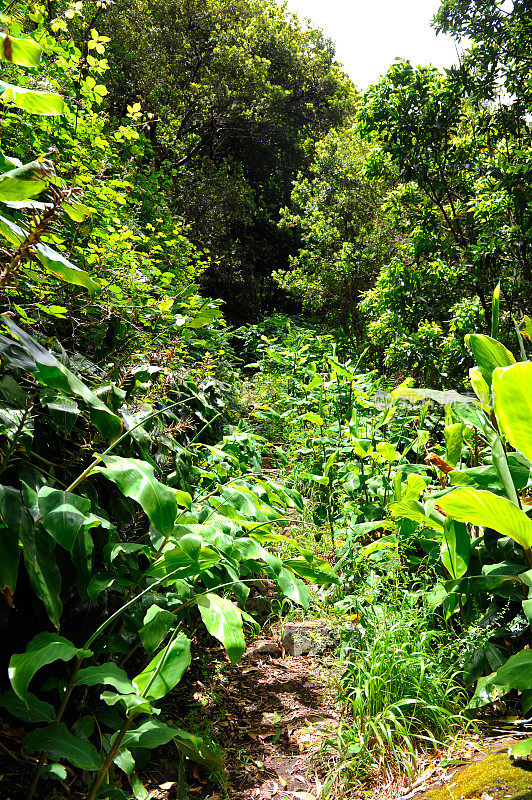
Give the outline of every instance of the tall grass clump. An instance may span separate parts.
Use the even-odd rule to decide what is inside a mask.
[[[319,759],[328,761],[328,777],[325,787],[325,797],[347,797],[362,786],[393,787],[394,791],[413,782],[426,755],[444,745],[470,722],[460,711],[465,705],[465,693],[458,680],[458,673],[453,665],[454,635],[443,629],[431,628],[432,617],[426,613],[421,600],[421,593],[403,592],[398,589],[389,593],[384,602],[374,603],[366,596],[356,610],[354,628],[344,635],[339,655],[343,670],[338,682],[338,696],[343,712],[339,728],[324,741]]]

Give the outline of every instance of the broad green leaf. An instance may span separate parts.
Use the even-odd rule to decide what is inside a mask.
[[[305,471],[300,473],[300,478],[325,486],[329,485],[329,477],[325,475],[318,475],[309,473]]]
[[[13,245],[17,247],[26,239],[29,234],[28,231],[22,228],[10,219],[0,215],[0,233]]]
[[[115,757],[114,762],[127,776],[130,783],[135,800],[148,800],[152,795],[146,789],[140,780],[136,771],[137,767],[134,758],[129,750],[124,749]]]
[[[454,470],[449,473],[450,485],[473,485],[477,488],[488,489],[497,493],[506,491],[499,472],[494,465],[489,465],[485,466],[475,467],[458,470]],[[510,453],[508,456],[508,467],[511,478],[517,491],[521,491],[527,485],[530,472],[530,467],[526,464],[521,462],[526,461],[519,453]]]
[[[6,337],[0,334],[0,355],[5,366],[14,369],[20,369],[26,371],[31,372],[37,369],[34,360],[29,357],[25,349],[20,346],[17,342]]]
[[[494,529],[503,535],[511,538],[527,550],[532,547],[532,522],[524,512],[507,499],[496,495],[488,491],[481,491],[468,487],[464,487],[455,490],[438,499],[438,503],[448,515],[457,521]]]
[[[469,375],[472,387],[483,408],[484,409],[489,411],[490,403],[490,389],[478,367],[469,368]]]
[[[468,704],[468,708],[479,708],[494,703],[510,691],[511,686],[497,685],[494,682],[495,674],[493,671],[490,675],[478,678],[474,694]]]
[[[153,700],[162,698],[179,682],[191,662],[190,645],[190,640],[184,633],[180,633],[172,643],[155,656],[141,673],[134,678],[133,682],[138,690],[139,694]]]
[[[530,460],[532,460],[532,432],[531,428],[532,410],[532,362],[521,362],[509,367],[495,370],[493,377],[494,408],[501,431],[512,445]]]
[[[45,268],[52,274],[70,284],[82,286],[92,293],[96,293],[100,292],[101,288],[100,284],[93,280],[85,271],[80,269],[59,253],[44,243],[40,242],[34,246],[35,252],[38,259]]]
[[[522,651],[510,657],[506,663],[498,670],[492,682],[498,685],[507,685],[515,689],[524,690],[528,690],[532,689],[532,650],[522,650]]]
[[[393,517],[405,518],[413,521],[420,525],[432,528],[439,532],[443,532],[443,521],[440,515],[433,510],[429,515],[426,511],[424,506],[421,502],[412,500],[402,500],[389,505],[389,510]]]
[[[178,748],[187,758],[213,767],[222,768],[223,762],[219,755],[215,753],[206,746],[201,738],[180,729],[152,719],[147,721],[134,730],[129,730],[125,735],[121,744],[120,753],[125,749],[133,750],[140,748],[150,750],[163,745],[173,740]]]
[[[215,768],[219,769],[223,768],[223,760],[220,755],[206,746],[201,738],[180,729],[173,727],[173,740],[178,749],[188,758],[196,762]]]
[[[331,368],[333,374],[336,373],[344,377],[350,381],[353,381],[355,375],[344,366],[332,358],[330,356],[327,360]]]
[[[230,601],[215,594],[210,593],[203,595],[199,595],[196,600],[202,619],[210,634],[219,640],[224,646],[233,665],[237,663],[246,648],[243,632],[241,611]]]
[[[309,597],[308,590],[304,583],[299,579],[295,577],[293,573],[288,569],[282,567],[279,571],[275,572],[275,578],[280,588],[284,595],[298,604],[307,610],[309,603]]]
[[[376,447],[376,454],[386,462],[390,463],[398,459],[400,455],[393,445],[387,442],[379,442]]]
[[[116,438],[122,433],[122,422],[82,381],[65,367],[48,351],[18,326],[8,317],[2,316],[2,320],[17,339],[20,344],[35,362],[35,371],[44,384],[52,388],[64,392],[68,395],[74,395],[82,398],[88,406],[92,422],[96,425],[103,435],[112,438]]]
[[[339,584],[340,582],[338,577],[329,563],[318,557],[313,557],[311,561],[301,556],[301,558],[293,558],[283,561],[284,566],[306,580],[321,585],[334,583]]]
[[[532,737],[521,741],[510,750],[510,756],[513,758],[527,758],[532,751]]]
[[[100,472],[115,483],[123,494],[139,503],[156,530],[164,536],[168,536],[173,531],[178,507],[175,490],[161,483],[155,478],[153,468],[144,461],[137,459],[129,459],[118,456],[103,456],[105,468],[97,468]]]
[[[35,729],[26,737],[23,743],[23,749],[29,753],[43,751],[50,757],[54,759],[64,759],[80,769],[91,771],[95,771],[101,768],[102,760],[95,747],[87,740],[73,735],[64,723],[55,723]]]
[[[11,36],[5,33],[0,33],[0,59],[23,66],[32,67],[38,66],[41,58],[42,50],[39,44],[30,39],[23,39]]]
[[[28,645],[24,653],[15,654],[10,658],[8,673],[13,690],[22,700],[26,701],[29,695],[28,690],[28,685],[35,674],[40,668],[57,660],[69,661],[77,655],[82,656],[88,654],[88,651],[79,650],[74,644],[65,638],[53,633],[43,632],[34,637]]]
[[[29,532],[33,525],[32,519],[22,502],[20,491],[10,487],[0,486],[0,589],[8,600],[6,589],[12,594],[15,590],[18,572],[20,554],[19,541],[24,530]]]
[[[26,722],[34,723],[41,722],[52,722],[55,717],[55,708],[49,703],[41,700],[31,693],[27,693],[25,701],[16,695],[14,691],[10,690],[0,696],[0,706],[6,709],[9,713]]]
[[[176,574],[172,576],[171,580],[176,580],[190,577],[198,575],[202,572],[209,569],[221,560],[221,556],[216,551],[208,547],[202,547],[200,552],[196,558],[192,558],[179,547],[176,547],[171,550],[165,551],[163,555],[147,570],[145,574],[152,577],[159,578],[165,575],[180,570]]]
[[[69,283],[82,286],[92,292],[100,291],[100,285],[96,282],[85,272],[77,267],[56,251],[44,243],[38,242],[32,246],[36,257],[49,272]],[[12,245],[17,246],[29,237],[30,232],[5,216],[0,215],[0,232]]]
[[[133,693],[124,694],[104,691],[100,696],[102,701],[111,706],[121,704],[129,717],[135,717],[142,714],[156,715],[160,711],[154,707],[149,699]]]
[[[6,102],[12,102],[16,107],[34,114],[50,116],[62,115],[64,111],[64,102],[62,98],[59,94],[51,92],[33,90],[6,83],[0,80],[0,99]]]
[[[71,552],[73,548],[79,531],[84,523],[90,508],[90,501],[73,493],[44,486],[39,490],[38,497],[39,510],[42,516],[41,523],[55,541],[67,550]]]
[[[463,441],[463,427],[462,423],[455,423],[444,428],[444,434],[446,446],[445,456],[445,460],[454,468],[460,459]]]
[[[496,339],[480,334],[469,334],[466,338],[466,343],[472,351],[476,362],[481,373],[487,385],[491,387],[493,371],[499,367],[504,367],[515,364],[515,359],[511,352],[502,344]]]
[[[516,506],[519,504],[513,480],[509,469],[507,456],[502,442],[497,432],[487,418],[485,413],[477,408],[471,403],[466,404],[458,403],[453,406],[453,411],[467,424],[478,430],[484,435],[491,447],[493,463],[499,474],[507,496]]]
[[[303,417],[303,420],[311,423],[321,428],[324,426],[324,422],[323,418],[319,415],[311,412],[307,412]]]
[[[43,765],[43,769],[41,774],[43,778],[50,778],[56,780],[62,781],[66,780],[68,774],[66,768],[62,765],[58,763],[52,763]]]
[[[401,501],[412,501],[417,502],[420,496],[425,490],[427,488],[427,484],[423,477],[414,473],[407,474],[406,485],[400,495]]]
[[[103,685],[112,685],[118,692],[126,694],[135,692],[135,688],[124,670],[116,665],[113,661],[97,666],[92,666],[78,670],[75,680],[75,685],[84,685],[88,686]]]
[[[458,522],[447,518],[444,525],[444,530],[441,551],[441,558],[442,562],[449,573],[453,578],[459,578],[463,576],[467,570],[469,563],[471,548],[471,541],[469,533],[466,526],[463,522]]]
[[[46,187],[46,183],[42,179],[26,180],[18,178],[12,174],[19,170],[13,170],[13,172],[0,175],[0,201],[23,201],[35,197],[43,191]]]
[[[11,156],[7,156],[4,152],[0,150],[0,170],[3,172],[8,171],[14,168],[22,166],[22,161],[16,158]]]
[[[121,748],[133,749],[140,748],[145,748],[150,750],[163,745],[172,740],[174,735],[174,728],[156,720],[151,719],[141,725],[136,729],[127,731],[121,742]],[[116,738],[116,733],[112,738]]]
[[[139,636],[143,646],[147,653],[151,654],[158,648],[169,632],[176,624],[176,618],[174,614],[154,604],[147,611],[143,621],[144,623],[139,632]]]
[[[41,529],[31,527],[27,530],[23,530],[21,534],[22,544],[22,551],[25,564],[33,590],[45,605],[48,615],[55,627],[59,630],[59,623],[62,611],[61,588],[61,574],[58,567],[53,547],[53,543],[48,533]]]
[[[86,217],[90,214],[89,208],[77,200],[76,202],[67,203],[63,203],[62,209],[72,220],[76,222],[80,222],[84,221]]]

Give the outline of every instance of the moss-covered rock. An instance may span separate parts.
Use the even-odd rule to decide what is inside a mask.
[[[511,760],[508,755],[508,742],[503,748],[499,745],[480,760],[466,767],[454,776],[448,783],[437,789],[427,791],[422,796],[422,800],[469,800],[473,798],[480,800],[484,791],[495,800],[532,800],[532,762]]]

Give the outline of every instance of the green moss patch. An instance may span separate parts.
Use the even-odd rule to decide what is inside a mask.
[[[470,800],[474,798],[479,800],[485,791],[496,800],[532,800],[532,762],[524,761],[513,762],[508,756],[507,747],[498,748],[476,763],[469,765],[451,779],[449,783],[435,790],[431,790],[423,794],[423,800]]]

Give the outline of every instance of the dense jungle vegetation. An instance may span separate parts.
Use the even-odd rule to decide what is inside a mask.
[[[314,763],[325,797],[390,796],[414,784],[424,755],[440,751],[495,711],[528,716],[532,708],[532,365],[530,357],[532,281],[532,11],[524,0],[443,0],[433,25],[468,45],[460,65],[443,72],[397,59],[379,81],[361,94],[335,60],[334,46],[324,35],[270,0],[9,0],[0,14],[0,314],[0,780],[5,798],[159,798],[149,768],[169,743],[179,754],[171,791],[182,800],[201,765],[205,795],[228,796],[224,748],[195,709],[175,704],[179,686],[203,677],[216,639],[234,666],[260,626],[248,601],[267,585],[270,620],[328,619],[339,634],[333,689],[342,721],[322,742]],[[521,760],[532,752],[532,739],[524,738],[510,756]]]

